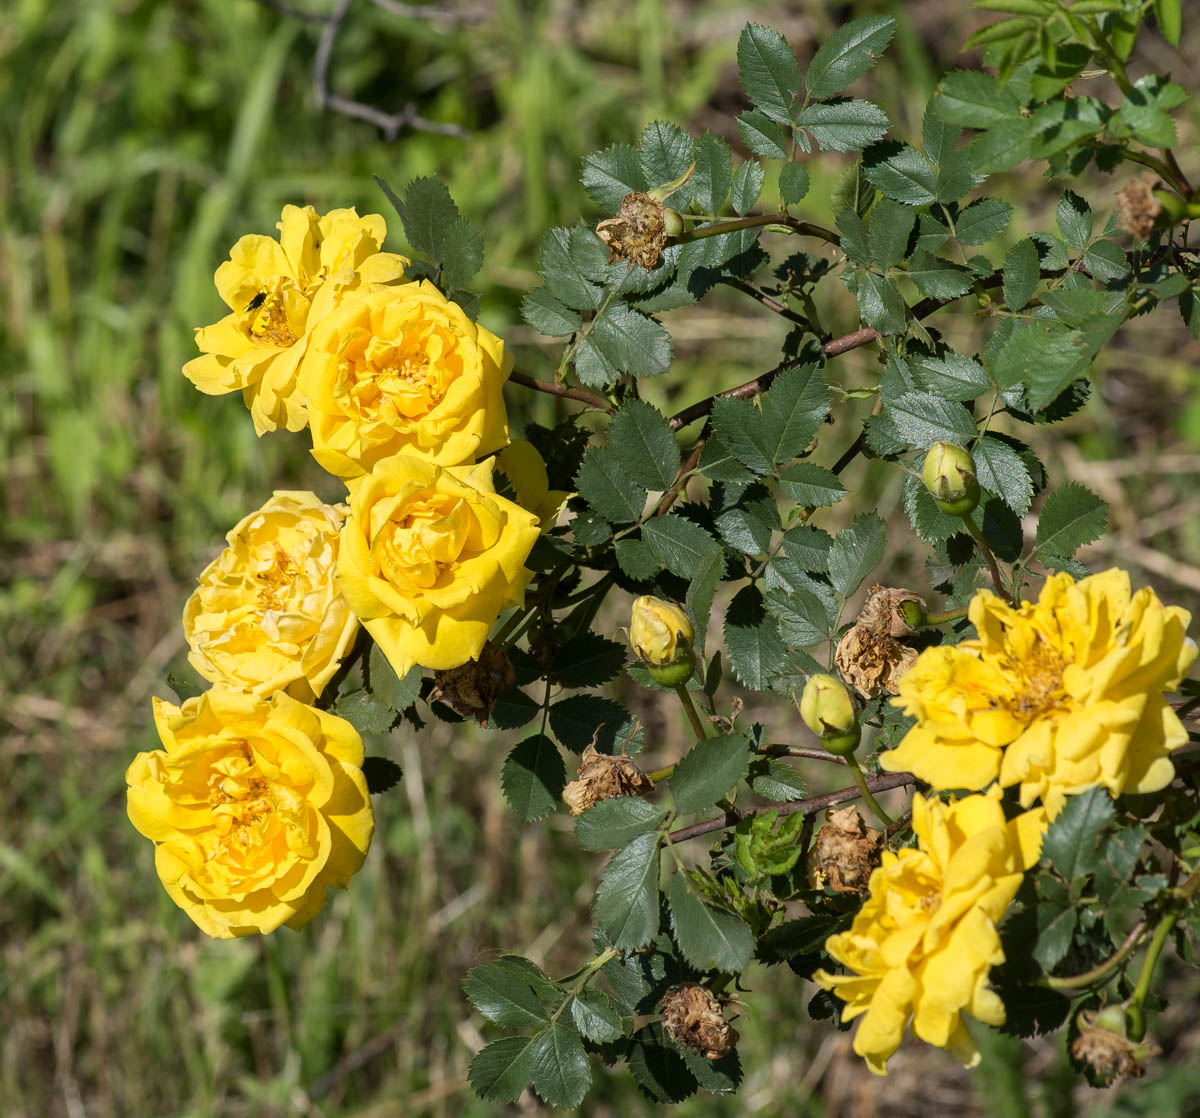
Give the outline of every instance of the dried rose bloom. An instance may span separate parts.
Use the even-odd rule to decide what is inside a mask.
[[[1089,1079],[1095,1086],[1109,1086],[1125,1078],[1142,1078],[1145,1073],[1145,1059],[1158,1054],[1160,1048],[1152,1042],[1133,1042],[1126,1036],[1124,1008],[1118,1005],[1110,1005],[1098,1011],[1081,1010],[1078,1017],[1079,1032],[1070,1045],[1070,1053],[1074,1061],[1083,1068]]]
[[[884,836],[881,831],[867,827],[861,815],[855,807],[850,806],[830,811],[827,822],[819,829],[814,840],[810,862],[810,875],[813,885],[818,888],[826,886],[838,893],[861,893],[866,891],[872,870],[879,865]]]
[[[473,659],[458,667],[434,672],[434,687],[429,696],[430,700],[443,702],[459,715],[474,717],[485,727],[498,697],[515,683],[515,672],[506,653],[489,642],[485,645],[477,659]]]
[[[1116,193],[1119,222],[1122,228],[1131,233],[1136,240],[1146,240],[1163,208],[1161,201],[1154,196],[1153,189],[1159,181],[1156,175],[1149,173],[1131,181]]]
[[[731,1052],[739,1038],[737,1032],[723,1016],[721,1004],[709,989],[697,983],[688,982],[667,992],[660,1002],[661,1019],[665,1032],[671,1040],[711,1060],[719,1059]]]
[[[595,803],[623,795],[644,795],[654,790],[655,783],[626,757],[603,754],[596,751],[594,739],[583,752],[576,779],[567,785],[562,796],[572,815],[578,815]]]
[[[625,259],[630,267],[636,263],[650,270],[658,265],[668,237],[680,233],[679,215],[645,192],[635,191],[626,195],[616,216],[600,222],[596,228],[596,234],[610,249],[613,257]]]
[[[882,693],[898,694],[898,682],[917,660],[918,651],[904,640],[915,632],[906,621],[902,612],[902,602],[913,602],[924,608],[923,600],[911,591],[874,586],[871,590],[856,622],[839,641],[835,657],[836,664],[844,677],[865,697],[872,698]]]

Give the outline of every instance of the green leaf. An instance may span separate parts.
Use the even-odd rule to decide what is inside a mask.
[[[567,641],[557,652],[554,663],[550,671],[553,679],[564,686],[574,688],[595,686],[608,682],[623,668],[626,660],[626,646],[591,631],[585,631]]]
[[[1075,482],[1068,482],[1050,494],[1041,508],[1037,527],[1035,551],[1071,558],[1079,548],[1100,538],[1107,527],[1107,503],[1085,487]]]
[[[926,205],[936,200],[936,175],[923,154],[909,145],[888,143],[878,145],[864,153],[864,172],[869,181],[890,198],[910,206]]]
[[[588,986],[579,991],[572,1001],[571,1008],[572,1018],[578,1031],[593,1042],[604,1044],[618,1040],[625,1032],[621,1014],[614,1001],[602,991],[592,986]]]
[[[974,439],[976,432],[975,421],[963,405],[926,392],[903,393],[885,406],[882,417],[901,440],[909,445],[924,447],[939,441],[965,444]]]
[[[1092,276],[1102,281],[1122,279],[1130,273],[1130,267],[1126,253],[1118,244],[1110,240],[1099,240],[1090,245],[1083,253],[1083,265]]]
[[[756,161],[746,161],[739,166],[734,174],[731,189],[731,204],[737,214],[744,215],[752,208],[761,193],[765,180],[765,172],[761,164]]]
[[[977,443],[972,452],[979,484],[985,489],[997,494],[1019,517],[1029,509],[1033,494],[1033,483],[1025,464],[1018,453],[1005,443],[991,436],[986,436]]]
[[[377,699],[391,710],[402,711],[411,706],[420,696],[422,673],[419,667],[412,668],[403,679],[398,678],[379,645],[373,645],[368,660],[368,678],[370,689]]]
[[[832,538],[824,531],[809,525],[801,525],[784,532],[784,546],[787,558],[800,565],[801,570],[823,572],[828,569],[828,554],[832,544]],[[778,571],[781,566],[776,560],[767,568],[766,577],[770,578],[773,566]]]
[[[670,335],[657,321],[623,303],[615,302],[594,320],[590,340],[617,370],[639,377],[653,377],[666,372],[670,366],[672,351]]]
[[[369,755],[364,758],[361,768],[367,784],[368,792],[372,795],[387,791],[394,786],[401,780],[403,775],[401,767],[394,761],[386,757],[375,755]]]
[[[1182,0],[1154,0],[1154,13],[1159,29],[1163,36],[1171,46],[1178,47],[1180,42],[1182,17],[1181,13],[1182,5]]]
[[[361,689],[340,695],[332,707],[333,713],[349,722],[361,733],[379,734],[388,730],[396,720],[397,713],[376,695]]]
[[[693,647],[703,656],[705,647],[707,631],[716,587],[725,567],[724,554],[719,547],[714,549],[698,563],[687,592],[685,604],[693,623],[694,635]]]
[[[996,384],[1001,389],[1025,382],[1030,407],[1036,411],[1049,405],[1089,365],[1089,356],[1085,340],[1080,333],[1052,320],[1039,319],[1032,322],[1018,324],[993,361],[991,371]]]
[[[937,395],[951,401],[970,401],[992,388],[991,381],[985,369],[975,361],[956,353],[948,352],[940,356],[913,358],[913,365],[923,385]]]
[[[895,30],[895,20],[889,16],[870,16],[851,21],[836,30],[818,49],[811,62],[805,76],[805,85],[810,98],[824,100],[839,92],[873,67],[889,43]]]
[[[730,663],[737,678],[753,690],[764,690],[786,648],[779,635],[775,620],[764,612],[761,592],[756,586],[746,586],[741,589],[732,601],[726,615],[724,632],[726,649]]]
[[[618,848],[625,845],[634,838],[656,828],[666,815],[664,808],[636,795],[623,795],[597,802],[584,810],[576,819],[576,838],[585,850],[599,851]]]
[[[641,168],[641,161],[638,151],[629,144],[619,143],[584,157],[581,181],[589,196],[601,208],[610,212],[617,212],[624,197],[631,192],[644,191],[650,186]]]
[[[810,363],[787,369],[776,378],[762,399],[762,415],[763,451],[773,464],[787,461],[801,453],[816,434],[829,410],[830,395],[820,364]]]
[[[1031,950],[1032,957],[1047,973],[1051,972],[1070,950],[1078,922],[1078,911],[1069,902],[1064,906],[1057,899],[1052,903],[1039,905],[1037,910],[1038,936]]]
[[[428,255],[436,261],[441,262],[440,251],[442,232],[459,217],[459,212],[446,186],[435,177],[420,177],[407,184],[400,214],[407,239],[412,248]]]
[[[672,880],[669,892],[669,904],[674,938],[687,962],[700,971],[712,970],[739,973],[747,967],[754,950],[755,938],[749,927],[735,915],[711,907],[689,892],[686,873],[678,872]]]
[[[968,205],[959,215],[955,224],[955,235],[962,244],[975,245],[982,244],[1003,232],[1010,222],[1015,209],[1009,203],[993,198],[981,198]]]
[[[871,216],[869,239],[870,253],[874,264],[884,272],[905,260],[909,238],[916,220],[916,214],[912,208],[885,197],[879,201]]]
[[[705,212],[716,214],[722,209],[729,194],[732,178],[732,159],[728,144],[720,137],[710,132],[706,132],[695,141],[694,152],[696,167],[691,181],[694,202]]]
[[[942,119],[950,123],[978,129],[984,129],[1020,118],[1021,104],[1011,90],[1000,88],[993,76],[973,71],[956,71],[947,75],[939,85],[932,102],[934,109]]]
[[[1003,295],[1005,304],[1010,310],[1017,311],[1024,307],[1034,295],[1040,279],[1039,264],[1039,256],[1036,245],[1031,239],[1025,238],[1011,247],[1006,255],[1003,270]]]
[[[936,187],[938,201],[943,203],[954,202],[972,190],[983,181],[985,176],[975,168],[973,155],[965,149],[951,152],[937,168]]]
[[[905,314],[907,307],[894,282],[873,272],[864,272],[859,279],[856,299],[861,319],[867,325],[883,335],[903,333],[907,325]]]
[[[1091,237],[1093,228],[1093,214],[1087,202],[1073,191],[1067,190],[1062,196],[1056,208],[1056,220],[1061,236],[1068,246],[1081,252],[1087,245]]]
[[[786,124],[791,120],[793,107],[801,87],[801,74],[792,49],[782,34],[771,28],[749,23],[744,28],[739,39],[737,53],[739,76],[744,90],[755,106],[771,119]]]
[[[795,463],[784,470],[779,476],[779,486],[787,496],[802,506],[813,507],[829,506],[838,502],[846,491],[837,476],[825,468],[809,463]]]
[[[1043,840],[1041,859],[1069,884],[1091,871],[1096,848],[1105,829],[1116,820],[1116,812],[1106,788],[1098,787],[1080,794],[1067,797],[1063,808],[1050,825]]]
[[[538,733],[519,743],[509,754],[501,770],[501,785],[505,798],[516,815],[525,822],[543,819],[553,811],[566,784],[566,774],[563,759],[552,739]]]
[[[598,308],[602,299],[602,289],[600,285],[593,283],[573,259],[571,253],[571,228],[557,227],[548,231],[543,238],[540,251],[539,268],[545,279],[545,285],[555,298],[570,308],[592,310]]]
[[[582,319],[578,312],[567,307],[561,302],[544,286],[529,292],[521,302],[521,311],[523,319],[541,333],[551,337],[565,336],[580,330],[582,326]]]
[[[482,1099],[500,1102],[515,1102],[531,1080],[533,1037],[517,1036],[504,1038],[486,1046],[472,1059],[469,1070],[469,1080],[474,1091]]]
[[[698,1083],[679,1049],[667,1039],[660,1023],[656,1021],[639,1029],[632,1038],[627,1055],[629,1070],[644,1095],[658,1103],[676,1103],[696,1092]]]
[[[910,259],[905,273],[924,297],[945,300],[957,298],[970,290],[972,278],[969,272],[951,262],[934,256],[923,248],[918,248]]]
[[[515,955],[503,955],[495,961],[472,969],[463,982],[463,991],[477,1010],[492,1022],[504,1027],[521,1028],[538,1027],[546,1023],[550,1015],[547,1006],[555,1005],[562,1000],[561,992],[531,960]]]
[[[623,951],[637,950],[649,944],[657,932],[659,920],[658,883],[660,835],[653,832],[637,836],[612,857],[605,868],[597,891],[593,908],[593,918],[596,926],[615,949]]]
[[[573,360],[576,374],[583,385],[596,388],[604,388],[616,382],[621,377],[621,372],[598,347],[591,335],[580,338],[575,351]]]
[[[887,540],[886,524],[875,514],[869,513],[856,518],[850,528],[844,529],[835,536],[829,555],[829,578],[836,592],[843,598],[849,597],[872,571],[882,562]]]
[[[614,523],[628,523],[639,519],[645,505],[646,491],[628,476],[616,455],[607,447],[593,447],[588,449],[574,480],[577,490],[593,509]]]
[[[788,138],[783,128],[760,111],[750,110],[739,115],[737,119],[738,130],[743,142],[750,151],[764,158],[784,159],[788,157]],[[715,207],[706,212],[718,212]]]
[[[1111,115],[1111,110],[1095,99],[1082,97],[1072,97],[1044,105],[1033,114],[1031,121],[1034,134],[1030,153],[1036,158],[1049,158],[1102,131]]]
[[[857,151],[883,138],[890,126],[889,119],[882,109],[870,101],[855,99],[841,99],[828,102],[811,104],[797,115],[795,123],[809,132],[816,143],[826,151]]]
[[[707,531],[699,525],[680,516],[669,515],[650,519],[643,527],[643,537],[651,555],[674,574],[687,579],[693,578],[711,553],[720,550],[719,545]]]
[[[634,482],[650,490],[666,490],[674,481],[680,462],[680,451],[674,434],[663,415],[653,405],[634,399],[626,402],[614,416],[609,432],[608,445],[619,458],[624,469]]]
[[[560,1020],[554,1022],[535,1037],[530,1050],[530,1073],[534,1089],[543,1100],[552,1106],[560,1108],[576,1107],[586,1095],[591,1085],[591,1072],[581,1040],[575,1031]]]
[[[836,221],[841,237],[841,247],[848,259],[865,267],[869,267],[873,263],[868,244],[868,236],[866,227],[854,209],[846,208],[838,214]]]
[[[677,763],[669,784],[679,814],[691,814],[709,809],[738,782],[750,758],[748,739],[741,735],[722,734],[698,743]]]
[[[794,205],[801,201],[807,194],[810,186],[808,169],[802,164],[797,162],[788,162],[781,168],[779,178],[779,186],[781,198],[785,205]]]
[[[615,541],[614,551],[618,565],[627,576],[636,581],[642,581],[652,578],[661,565],[651,553],[642,539],[627,538]]]
[[[978,136],[965,149],[972,164],[979,173],[992,174],[1010,170],[1031,156],[1033,126],[1030,119],[1019,116],[993,125]]]
[[[963,130],[961,126],[951,124],[943,119],[937,112],[932,99],[927,106],[922,121],[922,138],[927,159],[940,168],[943,163],[955,154]]]
[[[749,784],[756,794],[772,801],[781,803],[802,799],[807,795],[807,787],[797,770],[786,762],[776,758],[760,758],[751,763],[748,775]]]
[[[829,639],[831,624],[824,604],[813,591],[802,587],[788,589],[780,588],[768,589],[765,598],[766,608],[775,619],[781,637],[789,645],[802,648],[811,647]]]
[[[469,219],[459,216],[441,230],[437,245],[437,258],[441,265],[444,284],[451,289],[462,289],[481,268],[484,257],[484,244],[482,231]]]
[[[738,506],[719,515],[715,521],[722,538],[727,545],[744,554],[752,556],[764,555],[769,548],[773,527],[770,522],[756,515],[753,510]]]
[[[576,694],[561,700],[550,708],[549,720],[552,731],[562,745],[579,753],[595,738],[597,750],[611,755],[624,747],[629,754],[637,754],[644,746],[644,736],[637,729],[637,722],[625,709],[613,700],[599,696]]]

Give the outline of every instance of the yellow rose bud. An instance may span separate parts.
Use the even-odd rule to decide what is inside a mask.
[[[353,294],[360,294],[402,280],[407,258],[380,251],[387,225],[378,213],[360,217],[353,208],[334,210],[320,217],[312,207],[288,206],[282,212],[279,241],[258,234],[241,237],[215,275],[216,288],[231,313],[212,325],[196,329],[196,342],[203,355],[186,363],[182,372],[202,391],[213,396],[241,390],[259,435],[282,426],[295,432],[307,424],[307,401],[298,384],[299,368],[311,328]]]
[[[347,480],[366,474],[378,460],[397,454],[426,458],[443,466],[458,466],[499,450],[508,442],[508,425],[502,390],[513,365],[500,338],[477,324],[427,280],[383,288],[342,305],[314,327],[299,374],[301,388],[307,398],[314,457],[328,471]]]
[[[860,732],[854,702],[845,684],[835,677],[827,674],[814,674],[807,682],[801,697],[800,710],[802,719],[830,752],[840,755],[851,754],[859,742]]]
[[[229,688],[264,696],[281,689],[303,702],[314,701],[337,670],[358,634],[358,622],[336,583],[335,574],[345,507],[325,505],[311,492],[278,491],[260,509],[246,517],[227,534],[228,547],[200,574],[198,587],[184,607],[183,626],[190,649],[189,662],[203,678]]]
[[[950,515],[966,516],[978,505],[980,493],[973,460],[967,449],[951,443],[938,442],[931,445],[925,457],[922,475],[924,484],[940,509]]]
[[[686,612],[673,604],[651,596],[641,596],[633,602],[629,634],[631,646],[637,655],[648,664],[656,681],[667,686],[678,686],[687,681],[694,669],[694,658],[691,644],[695,634]]]
[[[207,935],[224,938],[271,932],[283,924],[298,930],[325,904],[327,886],[343,888],[363,864],[375,823],[362,767],[362,740],[349,722],[276,693],[269,700],[216,687],[178,707],[155,699],[155,722],[164,748],[140,753],[127,769],[127,811],[134,826],[155,843],[155,868],[168,894]]]
[[[523,565],[539,533],[537,516],[495,493],[493,482],[494,458],[474,465],[443,468],[424,459],[399,454],[377,463],[371,473],[354,484],[350,500],[351,513],[342,530],[337,577],[347,600],[401,678],[415,665],[443,671],[479,658],[491,628],[501,610],[520,604],[531,574]]]

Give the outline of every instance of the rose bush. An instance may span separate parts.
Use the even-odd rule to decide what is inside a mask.
[[[198,587],[185,605],[183,623],[190,650],[189,661],[200,675],[211,682],[264,696],[282,688],[305,703],[319,696],[352,645],[360,626],[335,581],[336,565],[345,507],[324,504],[311,492],[277,491],[267,503],[244,519],[227,534],[228,547],[200,574]]]
[[[272,931],[284,924],[298,930],[325,904],[327,886],[344,887],[363,864],[375,823],[362,770],[362,740],[349,722],[278,693],[267,699],[216,688],[178,706],[155,699],[155,722],[164,748],[138,754],[126,771],[128,814],[136,829],[155,842],[155,868],[169,895],[205,933],[220,939]]]

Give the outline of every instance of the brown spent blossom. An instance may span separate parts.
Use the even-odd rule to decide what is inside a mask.
[[[912,601],[924,608],[924,601],[910,590],[885,588],[876,584],[870,591],[856,622],[839,641],[835,656],[837,666],[846,680],[868,699],[883,693],[898,695],[898,681],[914,664],[918,655],[917,649],[904,641],[916,631],[905,620],[901,612],[901,602]]]
[[[1099,1011],[1080,1011],[1079,1020],[1080,1031],[1070,1045],[1070,1053],[1076,1063],[1082,1065],[1093,1085],[1108,1087],[1124,1078],[1143,1078],[1146,1069],[1143,1061],[1161,1051],[1157,1045],[1150,1041],[1134,1042],[1122,1035],[1123,1027],[1118,1031],[1105,1027],[1106,1017],[1113,1016],[1118,1008],[1111,1006]]]
[[[1146,240],[1163,208],[1161,201],[1154,196],[1153,189],[1160,182],[1154,173],[1147,173],[1129,182],[1116,193],[1120,226],[1132,234],[1136,240]]]
[[[810,879],[815,888],[828,887],[837,893],[862,893],[866,891],[871,874],[880,863],[884,837],[881,831],[867,827],[862,816],[853,805],[833,810],[828,814],[828,821],[818,831],[815,837],[810,858]]]
[[[475,717],[486,729],[488,717],[498,697],[515,683],[516,675],[506,652],[490,643],[485,644],[478,659],[470,660],[456,668],[436,671],[434,675],[434,687],[429,696],[429,701],[442,701],[459,715]]]
[[[597,802],[625,795],[645,795],[654,790],[655,783],[627,757],[602,754],[595,749],[595,737],[583,752],[576,779],[563,788],[562,798],[572,815],[578,815]]]
[[[720,1059],[732,1051],[740,1036],[723,1016],[721,1004],[709,989],[697,983],[689,982],[667,991],[660,1003],[661,1020],[667,1036],[676,1043],[712,1060]]]
[[[635,262],[649,270],[657,266],[668,238],[673,233],[669,226],[669,215],[679,218],[663,204],[644,192],[636,191],[626,195],[616,216],[599,222],[595,233],[611,250],[610,260],[617,258],[625,259],[630,268]]]

